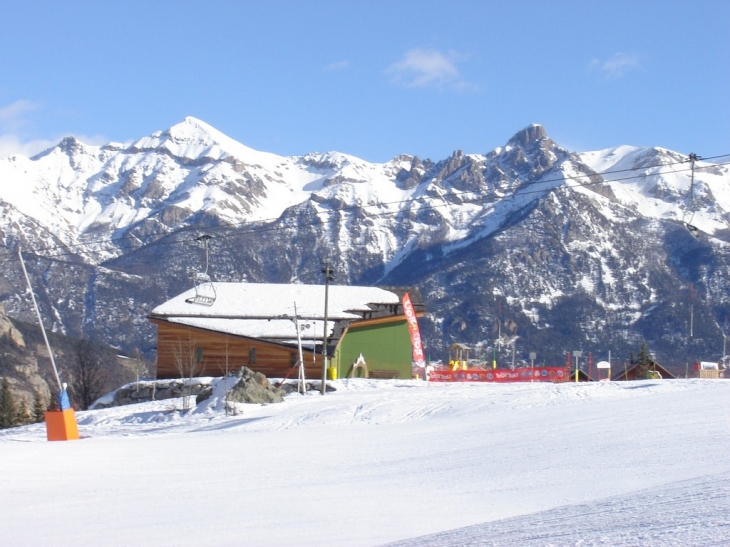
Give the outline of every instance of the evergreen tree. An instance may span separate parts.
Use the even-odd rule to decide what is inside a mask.
[[[4,429],[13,427],[17,425],[16,420],[16,409],[12,393],[10,390],[8,379],[4,377],[0,386],[0,429]]]
[[[58,390],[55,390],[51,392],[51,396],[48,402],[47,409],[49,411],[53,411],[60,410],[59,406],[58,405],[58,398],[59,394]]]
[[[45,418],[45,414],[46,406],[40,394],[36,391],[34,395],[34,402],[32,412],[32,419],[34,423],[38,423],[43,422]]]
[[[17,408],[15,418],[15,424],[19,426],[22,425],[26,425],[32,423],[32,420],[25,400],[21,398],[20,402]]]
[[[650,366],[652,362],[645,339],[640,346],[639,353],[637,358],[636,377],[638,379],[646,379]]]

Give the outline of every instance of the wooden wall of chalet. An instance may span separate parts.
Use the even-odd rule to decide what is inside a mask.
[[[233,372],[244,366],[271,378],[282,378],[291,370],[292,365],[298,358],[298,349],[250,338],[225,334],[152,319],[158,330],[157,365],[157,378],[178,378],[187,374],[181,375],[179,363],[197,362],[200,357],[200,369],[194,376],[221,376],[225,374],[227,358],[229,371]],[[314,363],[312,352],[304,350],[303,353],[305,365],[305,374],[307,378],[321,378],[321,355],[316,354]],[[296,371],[290,377],[297,378]]]
[[[647,376],[639,376],[638,371],[638,364],[633,364],[627,369],[618,371],[618,373],[613,376],[612,380],[617,381],[630,380],[628,381],[637,380],[643,380],[647,379]],[[655,367],[657,372],[661,375],[662,379],[673,379],[677,377],[674,374],[656,363]],[[654,366],[649,364],[649,370],[653,370]]]

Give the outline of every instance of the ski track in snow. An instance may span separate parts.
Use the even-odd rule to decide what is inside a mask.
[[[551,510],[388,544],[387,547],[464,547],[511,546],[534,547],[566,546],[587,547],[637,546],[650,547],[654,546],[703,547],[730,545],[730,473],[726,472],[644,490],[628,495],[610,497],[593,503],[566,506]]]

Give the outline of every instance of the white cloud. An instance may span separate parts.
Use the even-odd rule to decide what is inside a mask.
[[[31,114],[42,109],[44,105],[23,99],[5,106],[0,106],[0,158],[16,155],[31,157],[57,144],[65,135],[60,135],[49,138],[34,138],[29,135],[32,124]],[[110,141],[101,135],[87,135],[73,134],[77,139],[86,144],[97,145],[105,144]]]
[[[465,81],[455,64],[459,59],[459,55],[453,51],[446,54],[436,50],[414,49],[406,52],[399,61],[390,65],[386,70],[386,74],[390,75],[391,82],[408,87],[450,87],[460,89],[475,89],[475,85]]]
[[[21,99],[5,106],[0,106],[0,157],[5,157],[16,154],[28,156],[36,154],[51,144],[50,141],[40,140],[24,141],[21,136],[23,129],[30,125],[29,114],[40,109],[41,105],[25,99]]]
[[[35,155],[44,150],[57,144],[58,140],[54,141],[41,139],[22,142],[16,135],[8,134],[2,134],[0,137],[0,158],[3,158],[15,155],[20,155],[30,157]]]
[[[0,108],[0,130],[4,132],[9,131],[16,131],[27,124],[27,119],[26,115],[31,112],[40,109],[41,105],[27,100],[21,99],[9,105]]]
[[[618,52],[606,60],[601,60],[594,57],[589,66],[589,70],[600,73],[605,79],[610,80],[619,79],[629,72],[641,69],[641,62],[640,58],[637,54],[631,53]]]
[[[50,139],[43,139],[23,140],[16,135],[12,134],[0,134],[0,158],[8,157],[14,155],[22,155],[27,157],[31,157],[41,152],[58,144],[64,137],[73,136],[79,141],[85,144],[95,146],[100,146],[110,143],[109,139],[102,135],[89,135],[71,133],[63,135],[58,135]],[[127,145],[132,143],[122,143],[120,144]]]
[[[350,64],[349,61],[344,60],[342,61],[334,62],[324,66],[322,70],[327,71],[336,71],[343,70],[349,67]]]

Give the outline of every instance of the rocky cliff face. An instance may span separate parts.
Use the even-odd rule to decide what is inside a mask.
[[[40,366],[35,355],[36,348],[35,343],[31,342],[30,347],[26,345],[25,337],[10,318],[5,314],[4,308],[0,304],[0,376],[8,379],[10,387],[19,405],[22,400],[28,410],[32,408],[36,394],[40,395],[43,400],[48,401],[50,396],[50,391],[42,373],[44,367]]]
[[[0,237],[7,250],[2,256],[6,274],[0,281],[0,297],[11,316],[31,321],[31,311],[14,250],[21,244],[44,316],[55,332],[103,340],[126,351],[154,356],[154,333],[145,316],[155,306],[192,285],[192,274],[205,268],[206,257],[197,236],[211,234],[208,274],[220,281],[322,283],[320,260],[327,255],[335,263],[338,284],[418,285],[430,314],[423,322],[425,343],[433,358],[445,358],[445,348],[454,341],[478,345],[482,354],[502,352],[501,359],[508,359],[514,343],[517,360],[534,351],[549,364],[563,363],[564,351],[581,350],[605,357],[609,350],[624,359],[644,338],[660,360],[713,359],[722,348],[722,331],[729,313],[728,244],[730,177],[726,166],[699,161],[693,172],[686,156],[662,149],[626,147],[577,155],[552,142],[543,127],[534,124],[517,133],[504,146],[482,155],[458,151],[440,162],[403,154],[382,165],[334,152],[286,158],[252,150],[190,117],[182,123],[125,147],[116,143],[94,148],[69,138],[37,157],[0,159]],[[690,220],[704,233],[694,239],[683,225]]]
[[[44,408],[51,402],[51,398],[58,388],[55,373],[49,357],[48,350],[38,325],[20,322],[7,316],[0,305],[0,377],[8,380],[17,410],[22,404],[30,411],[33,407],[37,396]],[[114,352],[99,346],[99,351],[103,353],[102,370],[99,377],[103,384],[103,390],[111,390],[138,377],[150,376],[153,364],[140,359],[116,356]],[[76,355],[74,345],[76,341],[59,334],[48,333],[51,347],[61,380],[73,386],[73,379]]]

